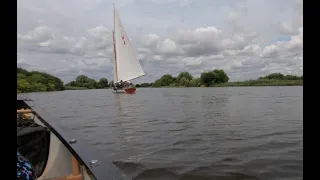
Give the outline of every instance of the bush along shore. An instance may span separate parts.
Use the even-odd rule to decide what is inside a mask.
[[[167,74],[163,75],[160,79],[150,83],[146,83],[136,84],[135,87],[139,88],[148,87],[157,88],[180,87],[225,87],[248,86],[303,86],[303,76],[288,75],[284,75],[280,73],[273,73],[259,78],[255,80],[250,80],[235,82],[229,82],[229,77],[222,69],[216,69],[208,72],[203,72],[200,77],[194,77],[188,72],[182,72],[176,77],[171,76],[173,75]],[[113,84],[113,80],[109,82],[107,78],[102,78],[98,81],[83,75],[78,76],[74,81],[64,84],[62,80],[52,75],[43,72],[35,71],[28,71],[21,68],[17,68],[17,93],[40,92],[52,91],[73,90],[100,89],[110,88]]]
[[[164,88],[175,87],[226,87],[249,86],[303,86],[303,76],[288,75],[284,75],[280,73],[273,73],[259,78],[255,80],[250,80],[235,82],[228,82],[229,78],[226,73],[222,70],[213,70],[215,71],[206,72],[202,73],[200,77],[198,78],[192,76],[187,72],[181,72],[176,78],[168,74],[164,75],[159,79],[158,78],[155,82],[149,83],[136,84],[136,87],[153,87],[157,88],[160,87]]]
[[[95,89],[99,89],[108,88],[110,85],[107,79],[102,77],[99,81],[95,81],[95,80],[83,75],[78,76],[75,81],[69,82],[71,83],[64,84],[62,80],[57,77],[54,76],[43,72],[35,71],[28,71],[24,69],[20,68],[17,68],[17,93],[40,92],[52,91],[75,90]]]

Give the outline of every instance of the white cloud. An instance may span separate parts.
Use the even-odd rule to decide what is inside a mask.
[[[279,71],[283,73],[302,74],[303,66],[303,45],[302,0],[298,1],[287,0],[279,1],[247,0],[231,0],[229,4],[222,0],[213,2],[209,1],[184,0],[186,1],[166,0],[160,1],[156,0],[148,1],[123,0],[116,3],[124,25],[145,71],[146,76],[137,81],[152,81],[167,73],[175,75],[182,71],[188,71],[196,75],[215,68],[224,69],[232,80],[239,80],[257,78],[267,73]],[[112,36],[113,22],[111,0],[87,1],[83,0],[59,1],[50,0],[44,1],[18,0],[18,58],[17,62],[19,66],[29,69],[38,69],[56,75],[66,82],[73,80],[82,73],[97,79],[104,77],[112,80],[113,52]],[[281,36],[287,36],[289,40],[282,40]]]

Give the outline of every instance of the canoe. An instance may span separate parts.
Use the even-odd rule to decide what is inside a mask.
[[[97,151],[96,151],[85,141],[66,127],[61,126],[59,119],[51,116],[41,108],[33,106],[34,102],[31,100],[21,96],[17,96],[17,149],[25,158],[32,157],[34,159],[29,159],[34,167],[39,180],[120,180],[126,180],[129,178],[109,160],[107,159]],[[33,162],[37,162],[34,165]]]

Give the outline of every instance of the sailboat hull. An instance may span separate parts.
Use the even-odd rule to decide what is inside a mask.
[[[131,88],[127,88],[123,89],[113,90],[114,93],[121,93],[130,94],[134,94],[136,92],[136,88],[132,87]]]
[[[136,88],[132,87],[133,88],[128,88],[124,89],[125,93],[128,94],[134,94],[136,92]]]
[[[113,93],[124,93],[126,92],[122,89],[118,90],[113,90]]]

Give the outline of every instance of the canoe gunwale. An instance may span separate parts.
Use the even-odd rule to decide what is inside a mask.
[[[42,123],[44,123],[51,132],[54,133],[79,162],[80,164],[85,166],[92,174],[97,180],[126,180],[129,178],[125,174],[112,163],[112,161],[106,159],[99,153],[93,149],[92,149],[90,144],[89,144],[78,135],[72,132],[72,130],[66,127],[59,125],[61,121],[58,119],[50,115],[42,109],[38,107],[32,107],[33,105],[32,100],[25,101],[26,99],[20,100],[23,101],[26,106],[34,111],[34,113]],[[100,163],[96,166],[90,166],[89,164],[91,160],[98,160]],[[76,143],[71,144],[67,142],[73,139],[76,139]],[[17,97],[17,102],[19,99]]]

